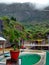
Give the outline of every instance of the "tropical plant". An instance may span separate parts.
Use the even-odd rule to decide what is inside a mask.
[[[19,30],[15,28],[16,22],[11,20],[9,22],[5,21],[3,23],[3,33],[5,38],[9,40],[14,50],[16,50],[17,47],[19,50],[20,46],[19,47],[20,43],[19,45],[21,34],[20,36],[20,31]]]

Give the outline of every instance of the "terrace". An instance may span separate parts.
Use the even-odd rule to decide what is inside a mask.
[[[10,58],[11,58],[10,54],[10,50],[12,50],[12,48],[5,48],[6,41],[7,40],[2,37],[0,37],[0,43],[2,46],[1,47],[3,48],[0,48],[0,65],[4,64],[2,65],[8,65],[10,60],[11,62],[12,64],[11,65],[13,64],[13,61],[15,65],[15,63],[20,65],[26,64],[24,65],[28,64],[28,62],[26,63],[25,64],[26,60],[28,60],[29,62],[29,65],[33,65],[31,64],[35,65],[33,64],[38,65],[45,65],[46,61],[46,52],[42,51],[37,50],[39,51],[35,50],[30,50],[26,48],[27,49],[20,49],[19,60],[18,58],[18,63],[16,62],[14,62],[14,60],[11,61]],[[28,59],[29,56],[30,58],[30,60],[29,61]],[[23,58],[24,56],[24,60]],[[35,60],[36,58],[36,62]],[[32,46],[32,45],[31,44],[31,46]],[[2,53],[2,51],[3,51],[3,52]],[[8,61],[8,59],[9,59],[9,60]]]
[[[28,61],[26,64],[26,60],[27,60],[29,61],[29,65],[33,65],[31,64],[35,65],[33,64],[38,65],[45,65],[46,61],[46,52],[41,51],[37,50],[31,50],[25,49],[21,49],[20,51],[18,63],[19,63],[19,65],[23,65],[24,62],[25,65],[28,64]],[[11,62],[12,64],[11,65],[13,64],[13,61],[15,65],[15,62],[17,65],[17,63],[12,60],[12,61],[9,59],[11,58],[9,53],[10,49],[5,49],[6,51],[5,50],[6,54],[4,54],[8,56],[7,57],[3,57],[5,56],[3,55],[0,56],[1,60],[0,58],[0,64],[6,65],[7,63],[7,65]],[[30,60],[28,60],[28,57],[29,57]],[[24,60],[23,58],[24,56]],[[21,52],[22,51],[24,52]],[[35,61],[35,59],[36,59],[36,60]],[[10,61],[10,62],[9,63],[9,61]],[[21,63],[22,63],[23,64],[21,64]]]

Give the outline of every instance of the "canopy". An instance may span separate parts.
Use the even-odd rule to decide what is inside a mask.
[[[6,39],[2,37],[0,37],[0,41],[6,41]]]

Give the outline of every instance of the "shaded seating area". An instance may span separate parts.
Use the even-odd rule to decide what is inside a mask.
[[[36,46],[33,46],[29,49],[38,50],[49,50],[49,46],[47,45],[48,46],[44,46],[40,45],[42,46],[34,45]]]

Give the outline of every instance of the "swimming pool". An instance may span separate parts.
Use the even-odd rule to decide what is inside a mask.
[[[46,51],[46,65],[49,65],[49,51]]]
[[[41,57],[40,55],[36,54],[22,54],[24,55],[20,55],[19,57],[21,60],[21,65],[33,65],[40,61]]]
[[[48,59],[49,59],[49,57],[48,57],[49,53],[47,52],[47,57],[46,57],[46,53],[44,51],[40,51],[38,50],[38,51],[36,51],[35,50],[33,51],[33,50],[24,50],[25,51],[20,53],[19,58],[20,58],[20,62],[19,63],[20,63],[20,65],[34,65],[35,64],[35,65],[45,65],[45,61],[46,61],[46,65],[49,65],[49,60]],[[5,58],[7,58],[10,57],[10,53],[7,53],[5,54],[6,57]],[[6,59],[5,60],[4,62],[6,63]],[[48,58],[48,59],[47,58]],[[4,60],[4,59],[3,59]]]

